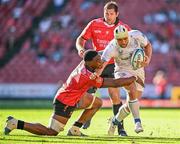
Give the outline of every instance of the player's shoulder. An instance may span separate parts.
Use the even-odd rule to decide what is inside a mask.
[[[132,30],[128,32],[131,37],[137,38],[143,36],[143,33],[141,31],[137,30]]]
[[[104,24],[104,22],[103,18],[97,18],[90,21],[90,23],[94,26],[96,26]]]
[[[103,18],[95,18],[97,19],[93,19],[92,22],[96,23],[100,23],[104,22]]]
[[[88,70],[87,69],[85,66],[82,66],[80,70],[81,76],[81,77],[85,79],[89,78],[89,76],[93,73]]]
[[[112,39],[109,43],[107,47],[107,48],[112,50],[116,48],[117,47],[117,43],[116,39]]]
[[[116,45],[116,39],[113,39],[108,43],[113,46]]]

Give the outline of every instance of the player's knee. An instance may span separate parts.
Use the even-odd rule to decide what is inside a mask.
[[[113,104],[119,104],[121,100],[120,99],[118,95],[113,95],[115,96],[111,97],[111,100]]]
[[[119,104],[121,100],[120,101],[120,96],[119,91],[113,90],[115,91],[110,90],[112,91],[109,90],[109,95],[113,104]]]
[[[101,101],[103,100],[97,97],[96,98],[93,105],[94,108],[98,108],[102,107],[103,102]]]
[[[130,100],[133,100],[137,98],[136,93],[137,92],[136,89],[135,83],[134,83],[130,85],[128,89],[128,92]]]
[[[111,98],[117,97],[121,97],[120,96],[118,89],[116,90],[117,89],[113,90],[110,90],[108,91]]]
[[[66,125],[53,118],[51,118],[50,121],[48,128],[47,135],[55,136],[58,135],[59,132],[64,130],[64,126]]]

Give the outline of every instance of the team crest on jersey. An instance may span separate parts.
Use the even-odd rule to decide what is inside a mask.
[[[124,73],[118,73],[118,76],[123,77],[124,77],[128,74]]]
[[[109,31],[106,31],[107,36],[109,33]]]
[[[121,50],[122,51],[118,51],[118,56],[119,54],[118,59],[121,60],[126,60],[130,58],[132,54],[130,53],[126,53]]]
[[[118,50],[118,54],[121,55],[123,51],[122,52],[122,48],[119,48]]]

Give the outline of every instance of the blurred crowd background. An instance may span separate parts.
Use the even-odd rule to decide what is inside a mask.
[[[1,84],[30,84],[40,83],[51,84],[60,84],[65,81],[70,73],[81,60],[78,55],[75,46],[75,41],[77,37],[90,20],[100,17],[103,17],[103,6],[108,1],[102,0],[0,0],[0,81]],[[153,48],[153,54],[150,66],[146,68],[146,83],[155,86],[156,95],[162,95],[158,98],[170,98],[172,95],[172,89],[176,88],[175,97],[180,98],[180,91],[178,86],[180,86],[180,0],[117,0],[116,2],[119,4],[120,20],[129,25],[133,29],[137,29],[143,32],[148,37],[152,44]],[[166,97],[162,96],[167,87],[171,88]],[[87,48],[92,48],[91,42],[86,45]]]

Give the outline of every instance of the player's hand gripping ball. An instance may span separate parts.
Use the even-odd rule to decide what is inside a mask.
[[[144,66],[142,65],[145,59],[145,53],[143,49],[142,48],[138,48],[136,49],[135,49],[131,57],[131,64],[134,70],[136,70]]]

